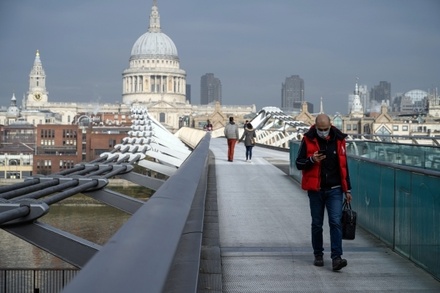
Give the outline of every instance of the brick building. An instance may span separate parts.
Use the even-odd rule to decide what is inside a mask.
[[[126,137],[130,128],[126,127],[100,127],[73,125],[58,125],[42,124],[37,126],[36,137],[36,145],[33,168],[33,174],[42,174],[46,175],[56,173],[74,167],[74,165],[83,162],[88,162],[98,157],[102,153],[111,150],[114,146],[122,141],[122,138]]]

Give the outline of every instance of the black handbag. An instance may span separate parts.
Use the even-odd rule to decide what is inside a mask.
[[[342,239],[348,240],[352,240],[355,239],[356,223],[357,214],[356,212],[352,210],[351,206],[352,205],[345,200],[344,201],[342,209]]]

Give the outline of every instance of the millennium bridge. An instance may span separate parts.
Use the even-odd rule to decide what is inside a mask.
[[[276,108],[264,108],[251,122],[258,132],[252,163],[244,162],[244,145],[237,144],[234,163],[227,162],[227,148],[222,129],[207,132],[184,127],[173,135],[142,108],[132,108],[133,124],[129,136],[111,151],[94,160],[56,174],[45,176],[35,175],[13,185],[0,187],[0,228],[52,254],[79,269],[63,270],[50,275],[17,276],[10,271],[0,269],[0,292],[354,292],[440,292],[440,152],[435,142],[419,144],[413,138],[370,136],[349,137],[348,144],[350,173],[353,185],[353,209],[359,214],[356,240],[344,241],[344,256],[348,261],[348,267],[339,272],[332,272],[328,256],[324,268],[314,267],[310,239],[310,218],[306,193],[298,185],[301,175],[293,165],[302,135],[308,126],[286,115]],[[132,215],[128,221],[102,246],[41,222],[37,220],[50,212],[50,206],[80,193]],[[106,188],[110,179],[116,177],[156,191],[146,202]],[[150,171],[145,175],[135,172],[134,165]],[[329,242],[328,230],[324,229],[325,244]],[[431,138],[418,138],[426,142]]]

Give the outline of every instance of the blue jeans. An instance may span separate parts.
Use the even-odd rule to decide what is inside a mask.
[[[251,160],[252,158],[252,150],[253,146],[246,146],[246,160],[249,160],[247,159]]]
[[[342,215],[343,193],[341,187],[324,191],[308,191],[309,201],[312,220],[311,228],[312,240],[312,244],[314,255],[323,255],[324,248],[323,247],[323,232],[324,210],[327,209],[328,219],[330,229],[331,251],[331,258],[333,259],[342,255],[342,232],[341,219]]]

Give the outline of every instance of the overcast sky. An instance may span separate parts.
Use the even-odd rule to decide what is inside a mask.
[[[181,68],[187,72],[187,82],[192,88],[192,104],[200,104],[200,77],[207,72],[212,73],[222,81],[223,105],[256,105],[258,110],[265,106],[281,107],[281,85],[290,75],[298,75],[305,80],[305,100],[315,104],[315,111],[319,110],[319,99],[323,97],[325,113],[347,113],[348,95],[353,92],[356,78],[370,89],[384,80],[391,83],[392,95],[414,89],[429,90],[440,86],[440,0],[218,0],[157,0],[162,30],[173,40],[178,50]],[[96,0],[0,0],[0,106],[8,106],[14,91],[19,103],[28,89],[28,78],[38,48],[46,75],[46,84],[50,101],[105,102],[122,102],[122,71],[127,69],[132,47],[136,40],[147,31],[153,0],[100,1]]]

